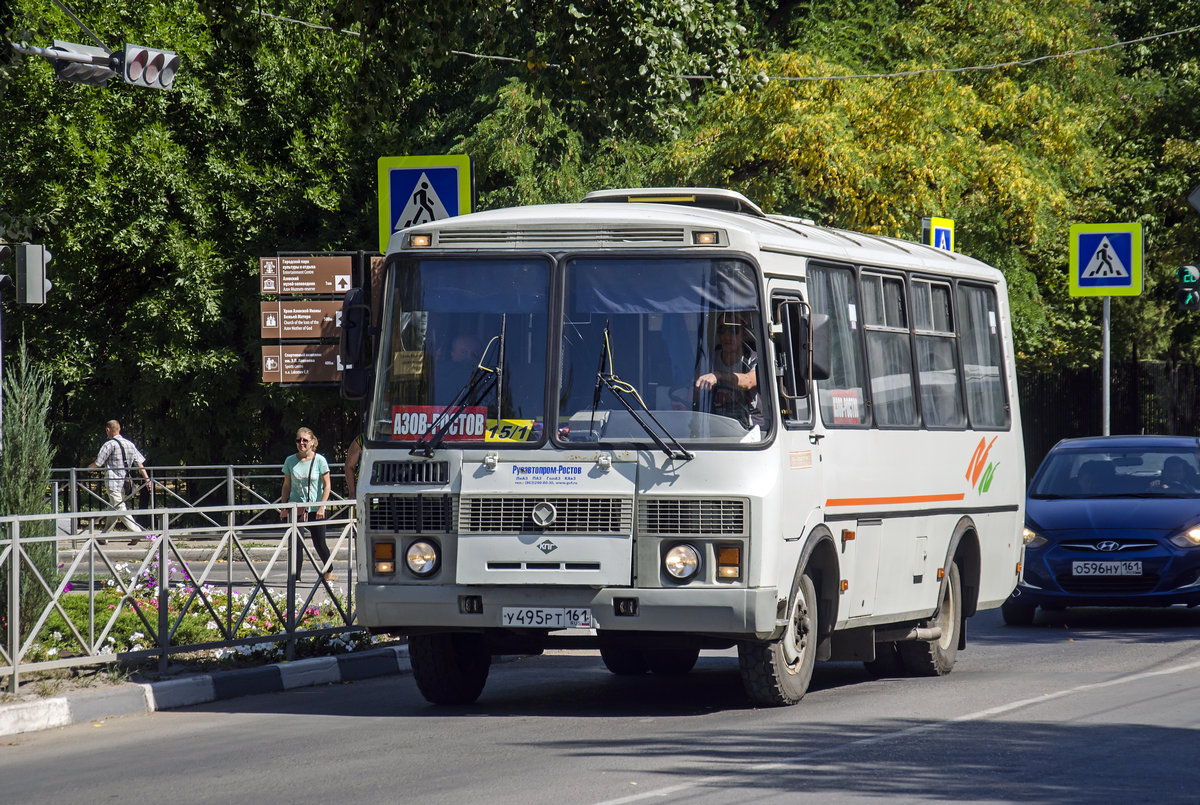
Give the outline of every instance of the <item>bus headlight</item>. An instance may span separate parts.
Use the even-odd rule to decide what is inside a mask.
[[[696,548],[688,544],[681,544],[673,547],[665,553],[663,562],[665,570],[674,578],[681,580],[689,579],[697,572],[700,560],[699,553]]]
[[[439,560],[439,554],[436,545],[428,541],[420,540],[411,543],[406,552],[406,564],[410,571],[416,575],[422,577],[430,575],[436,570]]]

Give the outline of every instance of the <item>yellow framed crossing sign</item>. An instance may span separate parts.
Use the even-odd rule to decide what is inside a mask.
[[[1142,294],[1143,280],[1143,236],[1141,223],[1111,223],[1107,224],[1075,224],[1070,227],[1070,249],[1069,276],[1071,296],[1136,296]]]
[[[378,160],[379,247],[380,254],[386,254],[388,242],[395,232],[417,224],[472,212],[473,192],[473,174],[471,158],[466,155],[432,155],[383,157]]]

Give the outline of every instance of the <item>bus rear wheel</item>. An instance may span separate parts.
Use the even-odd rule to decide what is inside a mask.
[[[746,641],[738,644],[739,663],[744,687],[750,699],[759,706],[784,706],[798,703],[807,691],[814,670],[818,635],[817,598],[814,582],[805,574],[800,577],[786,630],[779,639],[766,643]]]
[[[937,616],[923,625],[940,627],[942,633],[938,639],[931,641],[906,641],[898,643],[898,648],[905,668],[912,676],[941,676],[950,673],[955,663],[962,623],[961,581],[957,563],[953,562],[950,567],[942,592],[942,597]]]
[[[651,672],[658,675],[681,676],[688,674],[694,666],[698,658],[700,650],[698,646],[692,647],[653,649],[646,649],[644,653],[646,662]]]
[[[491,655],[483,635],[458,632],[411,636],[408,640],[409,653],[414,679],[421,693],[428,702],[441,705],[460,705],[475,702],[483,690],[490,669]]]
[[[620,639],[602,631],[598,633],[599,649],[602,660],[607,669],[613,674],[621,676],[633,676],[645,674],[650,668],[644,650],[632,640]]]

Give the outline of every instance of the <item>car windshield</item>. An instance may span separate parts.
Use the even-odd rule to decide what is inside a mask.
[[[1030,490],[1030,496],[1036,498],[1083,498],[1149,496],[1196,497],[1200,494],[1200,459],[1194,449],[1156,447],[1112,447],[1056,449],[1047,457]]]
[[[408,260],[395,264],[388,282],[392,300],[382,325],[382,340],[369,435],[371,439],[417,443],[434,436],[443,424],[446,430],[435,442],[539,442],[545,421],[545,384],[550,265],[547,259]]]
[[[566,262],[557,438],[568,443],[636,444],[701,442],[759,444],[766,438],[766,378],[760,356],[765,357],[756,273],[748,263],[736,259],[579,257]]]

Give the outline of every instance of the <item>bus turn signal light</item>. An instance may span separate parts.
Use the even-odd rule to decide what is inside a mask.
[[[717,547],[717,575],[719,579],[734,580],[739,579],[741,575],[741,547],[737,545],[725,545]]]
[[[388,541],[372,543],[372,551],[374,566],[374,572],[379,575],[391,575],[395,573],[395,543]]]

